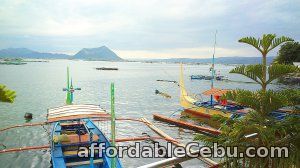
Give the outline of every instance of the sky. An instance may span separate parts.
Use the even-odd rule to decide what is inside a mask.
[[[182,58],[210,58],[213,53],[214,37],[217,29],[216,57],[243,56],[261,56],[254,48],[237,42],[240,38],[248,36],[260,37],[267,33],[274,33],[279,36],[288,36],[300,42],[300,0],[270,0],[266,1],[258,0],[182,0],[66,0],[0,0],[0,49],[7,48],[28,48],[36,51],[43,52],[74,54],[83,48],[92,48],[106,45],[121,57],[127,59]],[[275,56],[278,49],[269,54]]]

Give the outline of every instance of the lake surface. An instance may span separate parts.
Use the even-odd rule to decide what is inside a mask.
[[[48,108],[64,105],[66,93],[61,90],[66,86],[66,67],[69,66],[74,87],[79,87],[83,90],[75,92],[75,104],[99,104],[106,109],[110,110],[110,83],[114,81],[115,85],[116,117],[137,118],[145,117],[168,134],[182,142],[186,143],[192,140],[195,134],[194,132],[152,120],[152,113],[157,113],[169,116],[180,109],[179,102],[179,88],[176,84],[156,81],[157,79],[174,80],[178,81],[179,77],[180,65],[178,64],[127,62],[76,61],[68,60],[50,60],[50,62],[31,62],[25,65],[18,66],[14,65],[0,65],[0,83],[6,85],[17,92],[17,97],[14,104],[0,103],[0,128],[17,124],[25,123],[24,114],[27,112],[33,113],[34,119],[30,122],[38,122],[45,121],[45,116]],[[9,148],[27,146],[43,145],[49,143],[48,127],[37,126],[14,129],[0,134],[0,142]],[[30,151],[0,155],[0,168],[17,167],[50,167],[50,154],[49,150],[43,150],[41,151]],[[184,65],[184,71],[186,88],[193,93],[198,94],[210,88],[210,81],[190,81],[189,76],[195,74],[202,74],[209,75],[209,69],[210,65]],[[117,121],[117,138],[141,136],[144,131],[150,135],[155,135],[149,128],[139,123]],[[255,90],[260,87],[255,84],[239,82],[228,82],[216,81],[215,86],[219,88],[234,89],[238,88]],[[125,157],[121,160],[125,167],[137,167],[160,159],[132,159]],[[231,80],[240,81],[249,81],[239,75],[227,73],[235,66],[216,65],[216,69],[223,75],[228,76]],[[206,165],[199,160],[195,159],[182,164],[185,167],[203,167]],[[97,67],[118,67],[119,71],[98,71],[94,69]],[[172,99],[167,99],[159,95],[154,94],[156,89],[171,95]],[[278,88],[277,84],[272,86],[272,88]],[[107,126],[103,128],[109,130],[110,126]],[[150,145],[144,142],[143,145]],[[133,142],[123,144],[133,144]]]

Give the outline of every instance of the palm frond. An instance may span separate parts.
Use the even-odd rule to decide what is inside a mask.
[[[274,34],[264,34],[262,39],[260,41],[261,47],[262,47],[264,52],[267,53],[270,46],[271,46],[273,39],[277,36]]]
[[[270,51],[281,44],[285,42],[291,41],[295,41],[293,39],[285,36],[281,36],[281,37],[276,38],[272,40],[272,43],[269,49],[268,48],[268,53]]]
[[[276,92],[272,90],[269,90],[265,92],[260,90],[261,91],[252,91],[239,89],[234,91],[228,92],[224,95],[224,98],[228,99],[238,103],[239,104],[249,107],[255,111],[259,112],[263,115],[266,116],[271,112],[283,107],[289,106],[294,104],[290,99],[291,97],[285,92]],[[287,92],[291,95],[296,95],[297,93],[296,92],[290,93],[292,92]]]
[[[266,83],[268,84],[272,82],[274,80],[284,76],[290,73],[299,72],[300,72],[300,70],[297,66],[281,64],[274,64],[270,66],[269,66],[268,70],[269,78],[267,82]]]
[[[230,73],[233,73],[240,74],[249,78],[260,84],[262,84],[262,77],[263,79],[262,70],[263,66],[261,64],[257,64],[255,65],[249,65],[245,66],[245,65],[238,66],[230,71]]]
[[[277,94],[279,94],[286,97],[289,101],[289,104],[287,105],[292,106],[300,105],[300,90],[298,89],[286,89],[281,91]]]
[[[260,103],[257,99],[257,94],[256,96],[255,92],[254,92],[247,90],[238,89],[238,90],[231,91],[226,93],[224,96],[225,99],[231,100],[237,103],[242,105],[246,105],[256,111],[260,111],[261,104]]]
[[[260,38],[257,39],[253,37],[245,37],[240,39],[239,42],[248,44],[254,47],[263,54],[266,54],[273,49],[279,45],[285,42],[291,41],[295,41],[293,39],[288,37],[282,36],[278,38],[276,38],[276,34],[264,34],[261,40]]]
[[[7,89],[5,85],[0,85],[0,102],[4,102],[13,103],[16,96],[16,92],[11,90]]]
[[[241,38],[238,42],[245,43],[250,45],[254,47],[262,53],[263,52],[261,48],[260,47],[261,43],[260,45],[260,39],[257,39],[253,37],[243,37],[245,38]]]

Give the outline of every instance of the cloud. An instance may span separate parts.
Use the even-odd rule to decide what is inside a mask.
[[[142,59],[161,58],[165,59],[166,58],[211,58],[213,54],[213,48],[211,47],[199,47],[197,48],[186,48],[166,49],[157,51],[145,50],[116,50],[115,52],[120,56],[123,58],[130,59],[135,58]],[[217,57],[238,56],[254,56],[259,54],[254,50],[252,50],[245,48],[241,49],[237,49],[221,48],[217,47],[216,50],[215,56]]]
[[[245,55],[250,56],[254,53],[247,48],[243,50],[244,54],[239,50],[243,46],[236,41],[240,38],[246,36],[260,37],[263,33],[275,33],[279,35],[285,35],[300,40],[300,23],[296,21],[300,16],[300,4],[292,0],[282,1],[242,1],[194,0],[178,1],[168,0],[164,1],[154,0],[145,1],[135,0],[127,1],[119,0],[58,0],[54,1],[2,0],[0,4],[0,48],[13,47],[26,47],[38,50],[56,52],[56,51],[75,52],[84,47],[95,47],[106,45],[126,55],[149,55],[146,57],[166,56],[204,56],[210,54],[201,50],[210,49],[214,42],[214,31],[218,30],[217,46],[227,55]]]

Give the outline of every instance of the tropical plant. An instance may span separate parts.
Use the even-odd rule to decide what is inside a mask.
[[[261,158],[256,157],[252,158],[245,157],[243,158],[230,158],[225,156],[225,167],[300,167],[300,132],[300,117],[296,117],[293,115],[289,115],[280,121],[271,115],[272,112],[282,107],[300,105],[300,91],[291,89],[279,91],[267,90],[267,85],[273,81],[289,73],[295,72],[299,72],[299,68],[295,66],[289,65],[274,64],[268,67],[266,63],[266,57],[269,51],[281,44],[288,41],[293,41],[291,38],[285,37],[276,38],[276,35],[272,34],[268,34],[263,36],[262,39],[256,39],[253,37],[248,37],[240,39],[239,42],[250,44],[258,50],[262,55],[262,64],[252,65],[242,65],[235,68],[230,72],[243,75],[253,80],[257,83],[261,85],[261,90],[256,91],[244,90],[240,89],[229,92],[222,97],[237,103],[251,108],[250,112],[242,118],[227,121],[222,124],[221,129],[222,133],[217,137],[209,137],[202,135],[197,135],[195,139],[204,141],[207,145],[212,145],[213,142],[217,142],[224,147],[229,146],[239,146],[239,151],[245,152],[246,147],[253,146],[257,147],[264,146],[268,148],[272,146],[288,146],[290,150],[289,158],[273,158],[269,157]],[[295,114],[300,112],[294,108],[294,109]]]
[[[295,66],[291,65],[275,64],[273,64],[268,67],[266,72],[263,70],[265,66],[266,65],[257,64],[255,65],[242,65],[237,67],[230,71],[230,73],[233,73],[240,74],[249,78],[253,80],[257,83],[261,85],[263,91],[264,90],[265,91],[268,84],[269,84],[273,81],[290,73],[299,72],[299,68]],[[267,76],[267,71],[268,73],[268,79]]]
[[[275,34],[264,34],[261,40],[260,38],[257,39],[253,37],[245,37],[239,40],[239,42],[248,44],[256,48],[262,55],[262,62],[261,69],[258,69],[254,68],[257,70],[261,70],[260,76],[261,80],[262,90],[266,91],[267,82],[266,84],[267,78],[267,65],[266,58],[268,53],[279,45],[289,41],[293,41],[293,39],[288,37],[282,36],[277,38]],[[252,75],[256,75],[258,74],[254,74]]]
[[[0,83],[0,102],[4,102],[13,103],[16,96],[16,92],[12,90],[7,89],[5,85],[1,85]]]

